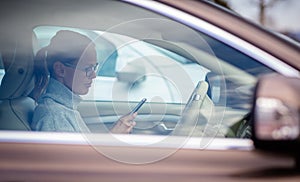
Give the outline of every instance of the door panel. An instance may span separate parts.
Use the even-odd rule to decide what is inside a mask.
[[[181,114],[185,106],[184,104],[158,103],[148,103],[146,102],[141,108],[138,112],[138,116],[135,120],[137,124],[136,125],[132,133],[135,134],[158,134],[162,135],[169,134],[175,127],[178,121],[180,120]],[[121,116],[129,113],[130,111],[138,102],[122,102],[114,101],[116,102],[98,101],[83,101],[80,105],[78,109],[91,131],[94,132],[104,133],[109,131],[109,130],[113,125]]]
[[[128,181],[132,182],[139,181],[170,181],[174,182],[191,181],[228,181],[233,182],[262,180],[260,181],[299,181],[299,173],[292,169],[294,162],[291,158],[262,155],[251,150],[219,150],[209,149],[203,150],[185,149],[183,148],[163,160],[143,165],[126,164],[114,161],[110,159],[98,152],[90,145],[45,144],[21,143],[0,143],[0,177],[2,181],[36,181],[63,181]],[[157,154],[170,149],[166,148],[152,148],[109,146],[102,146],[102,148],[108,151],[122,151],[124,155],[140,157],[143,158]],[[227,143],[234,142],[237,147],[241,142],[250,143],[249,141],[235,141],[228,140],[219,142]],[[217,143],[216,139],[213,143]]]

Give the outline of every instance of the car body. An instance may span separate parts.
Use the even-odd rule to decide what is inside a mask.
[[[274,169],[270,175],[263,173],[274,167],[285,169],[293,165],[293,158],[261,155],[255,151],[249,135],[245,135],[244,127],[249,126],[251,109],[256,83],[261,76],[272,73],[299,78],[300,61],[299,46],[283,39],[275,34],[249,22],[235,14],[206,1],[175,1],[169,0],[147,1],[132,0],[118,1],[77,0],[47,1],[19,1],[1,1],[0,21],[2,25],[0,31],[1,44],[2,80],[0,90],[1,95],[0,170],[1,179],[9,181],[27,180],[32,181],[110,181],[151,181],[156,180],[173,181],[198,180],[247,181],[253,179],[274,179],[278,174]],[[84,96],[78,110],[93,134],[44,132],[30,131],[30,118],[34,102],[30,101],[30,94],[33,87],[33,66],[34,56],[39,49],[47,44],[52,36],[60,29],[70,29],[84,34],[93,39],[97,47],[98,59],[101,66],[89,95]],[[136,125],[131,135],[111,135],[108,130],[120,116],[129,112],[144,97],[149,99],[139,111]],[[300,176],[279,174],[278,180],[297,180]],[[22,120],[21,124],[14,124],[15,120]]]

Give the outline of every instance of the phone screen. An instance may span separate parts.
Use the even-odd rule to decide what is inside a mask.
[[[146,101],[148,99],[144,98],[135,106],[135,108],[129,113],[132,114],[138,111],[141,107]]]

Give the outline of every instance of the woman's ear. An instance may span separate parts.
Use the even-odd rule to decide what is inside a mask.
[[[65,66],[60,62],[58,61],[53,64],[53,69],[54,73],[57,78],[63,78],[65,74]]]

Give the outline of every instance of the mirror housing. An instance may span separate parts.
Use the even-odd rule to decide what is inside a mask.
[[[145,80],[146,78],[146,71],[143,65],[139,64],[128,63],[122,70],[116,72],[116,76],[118,80],[118,81],[125,82],[131,84],[133,84],[141,82]]]
[[[300,163],[300,125],[300,78],[288,77],[277,74],[270,74],[260,78],[257,83],[255,93],[255,98],[253,104],[252,116],[253,120],[252,127],[252,135],[255,148],[260,150],[267,151],[274,153],[286,154],[290,156],[294,156],[297,160],[297,167]]]

